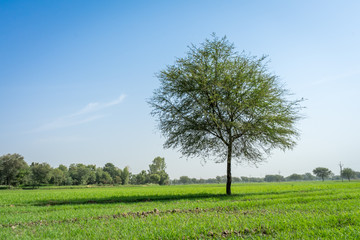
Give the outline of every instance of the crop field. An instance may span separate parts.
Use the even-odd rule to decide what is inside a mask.
[[[89,187],[74,189],[61,188],[28,190],[0,190],[0,239],[213,239],[225,238],[233,239],[360,239],[360,182],[299,182],[295,183],[277,183],[233,184],[233,196],[224,196],[225,186],[221,184],[215,185],[155,186],[103,187]]]

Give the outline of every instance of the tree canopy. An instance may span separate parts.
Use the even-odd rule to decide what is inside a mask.
[[[316,176],[321,178],[322,180],[323,182],[325,178],[327,178],[332,174],[331,170],[330,170],[327,168],[321,167],[317,167],[319,168],[315,168],[313,171],[313,172]]]
[[[2,181],[7,185],[13,185],[13,186],[17,185],[22,182],[23,178],[27,174],[29,166],[28,165],[24,160],[24,157],[19,154],[8,154],[6,155],[0,156],[0,182],[3,182]]]
[[[350,180],[350,179],[355,177],[356,173],[355,171],[350,168],[344,168],[341,172],[341,176],[347,178],[348,180],[349,182]]]
[[[293,148],[298,134],[295,123],[301,118],[299,114],[301,100],[289,100],[289,93],[279,81],[279,78],[267,70],[266,57],[259,58],[236,52],[234,46],[224,37],[220,39],[213,34],[212,39],[208,39],[198,47],[194,45],[190,46],[187,55],[183,58],[178,58],[174,65],[168,66],[157,74],[161,86],[156,90],[149,102],[153,109],[152,114],[157,117],[160,131],[166,137],[165,148],[178,148],[185,157],[202,157],[206,159],[213,159],[218,162],[227,162],[227,183],[226,190],[227,194],[231,195],[231,164],[233,159],[239,162],[258,163],[264,160],[271,150],[277,148],[284,150]]]

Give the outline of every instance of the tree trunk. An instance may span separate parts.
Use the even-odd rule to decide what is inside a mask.
[[[229,145],[228,145],[227,162],[227,176],[226,193],[227,195],[231,195],[231,184],[232,180],[231,171],[231,165],[232,149],[232,145],[231,141]]]

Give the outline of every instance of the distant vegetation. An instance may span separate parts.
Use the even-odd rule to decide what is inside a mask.
[[[56,168],[51,167],[48,163],[38,163],[34,162],[29,165],[25,162],[24,157],[18,154],[7,154],[0,157],[0,185],[16,187],[35,187],[43,185],[57,185],[55,186],[67,185],[133,185],[156,184],[161,185],[200,184],[227,183],[227,175],[214,177],[216,178],[203,179],[191,178],[187,176],[182,176],[178,179],[170,180],[168,173],[166,171],[166,166],[165,159],[160,157],[155,157],[147,170],[143,170],[137,174],[131,173],[128,166],[120,168],[111,163],[106,163],[104,167],[96,167],[96,165],[87,165],[80,163],[76,164],[72,164],[68,167],[61,164]],[[295,173],[285,177],[279,174],[275,175],[267,175],[263,178],[242,176],[240,177],[232,177],[232,182],[236,183],[261,182],[307,181],[322,180],[328,179],[335,180],[340,180],[344,178],[348,180],[360,178],[360,172],[355,171],[350,168],[344,168],[341,175],[334,175],[329,169],[320,167],[313,170],[315,176],[310,173],[300,174]]]
[[[267,175],[263,178],[257,177],[248,177],[244,176],[238,177],[233,177],[231,181],[235,183],[266,182],[280,182],[303,181],[315,181],[322,180],[321,176],[315,176],[310,173],[298,174],[294,173],[286,177],[278,174],[274,175]],[[226,183],[226,175],[222,176],[217,176],[216,178],[202,179],[191,178],[187,176],[182,176],[178,179],[171,180],[171,184],[193,184],[216,183]],[[343,171],[343,177],[349,181],[352,179],[360,179],[360,173],[347,168],[351,170]],[[336,180],[340,180],[343,178],[339,175],[332,174],[323,179]]]
[[[76,164],[72,164],[68,167],[61,164],[57,168],[53,168],[47,163],[38,163],[34,162],[29,165],[24,161],[24,157],[18,154],[8,154],[0,157],[0,185],[15,186],[36,186],[49,184],[56,185],[65,185],[114,184],[120,185],[135,184],[150,184],[148,183],[163,185],[169,184],[169,176],[165,170],[166,168],[165,159],[160,157],[156,157],[149,166],[149,171],[144,170],[137,174],[132,174],[127,166],[122,169],[117,167],[112,163],[106,163],[104,167],[96,167],[96,165],[87,165],[80,163]]]

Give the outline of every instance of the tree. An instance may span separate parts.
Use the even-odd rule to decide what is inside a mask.
[[[237,177],[232,177],[232,182],[236,182],[239,183],[241,182],[241,178]]]
[[[161,185],[165,185],[169,183],[169,176],[166,172],[165,170],[166,168],[165,158],[157,157],[155,159],[154,157],[152,164],[149,165],[149,177],[151,182],[154,183]],[[150,177],[155,174],[158,175],[160,177],[158,181],[155,181],[156,178],[157,180],[157,177]]]
[[[343,169],[343,165],[340,161],[339,165],[340,169],[340,175],[343,182],[343,174],[342,173]]]
[[[50,179],[50,173],[52,170],[51,166],[47,163],[37,163],[33,162],[30,166],[31,176],[31,178],[33,186],[38,185],[42,183],[48,183],[48,182]]]
[[[212,39],[207,40],[198,47],[191,45],[186,57],[177,59],[175,64],[167,67],[158,73],[157,77],[160,81],[160,88],[155,90],[153,96],[149,101],[152,108],[152,115],[157,117],[159,121],[159,129],[166,139],[164,148],[178,148],[185,157],[202,156],[205,160],[212,156],[216,162],[226,162],[227,170],[226,194],[231,195],[231,170],[232,160],[256,164],[264,160],[266,156],[275,148],[285,150],[295,147],[295,138],[298,134],[295,124],[300,118],[299,112],[301,100],[288,100],[289,92],[283,88],[277,77],[268,71],[264,57],[259,58],[237,53],[233,45],[224,36],[221,40],[213,34]]]
[[[190,178],[187,176],[180,176],[179,181],[181,184],[189,184],[190,182]]]
[[[241,181],[244,182],[249,182],[249,178],[245,176],[241,176]]]
[[[96,171],[96,182],[99,184],[108,184],[112,183],[113,179],[112,181],[111,175],[106,171],[102,171],[104,170],[101,168],[97,168]]]
[[[287,180],[292,181],[298,181],[303,180],[303,175],[297,174],[295,173],[291,175],[286,178]]]
[[[121,169],[119,173],[119,170],[114,164],[110,163],[106,163],[103,169],[103,171],[108,172],[110,175],[113,181],[115,182],[115,180],[117,176],[121,177]]]
[[[316,176],[321,178],[322,180],[323,182],[324,180],[324,179],[329,177],[332,173],[329,169],[321,167],[319,167],[315,169],[314,168],[313,172]]]
[[[76,185],[80,185],[87,184],[87,182],[89,178],[92,170],[83,164],[71,164],[69,167],[69,174],[72,179],[73,183]]]
[[[64,173],[61,169],[57,168],[56,168],[51,171],[51,176],[50,183],[57,185],[60,185],[65,184],[66,178],[66,177]]]
[[[315,176],[314,176],[310,173],[306,173],[304,174],[303,175],[303,180],[309,180],[307,181],[315,180]]]
[[[149,165],[149,173],[152,174],[159,173],[161,171],[165,171],[166,167],[165,159],[160,157],[155,157],[152,163],[152,164]]]
[[[8,154],[0,157],[0,185],[2,181],[5,185],[11,186],[9,185],[11,185],[15,186],[21,183],[22,183],[22,181],[25,177],[27,175],[29,166],[28,165],[24,160],[24,157],[19,154]]]
[[[63,184],[66,185],[71,185],[73,184],[73,180],[70,175],[69,172],[68,168],[64,165],[60,164],[58,168],[58,169],[62,171],[64,175],[64,179],[65,177]]]
[[[149,176],[150,180],[151,183],[158,184],[160,180],[160,175],[155,173],[153,174],[152,174]]]
[[[67,174],[68,173],[68,169],[65,165],[61,164],[58,166],[58,170],[59,169],[65,173],[63,174]]]
[[[350,179],[355,177],[356,173],[355,171],[354,171],[350,168],[344,168],[341,173],[341,176],[348,179],[349,182],[350,180]]]
[[[166,170],[162,170],[157,173],[160,177],[160,179],[158,183],[160,185],[168,185],[169,183],[169,175],[164,171]]]
[[[144,170],[142,170],[139,174],[133,175],[134,181],[134,183],[139,185],[142,184],[146,184],[148,177],[148,175],[146,171]]]
[[[264,181],[269,182],[278,182],[285,181],[284,177],[280,175],[266,175],[264,179]]]
[[[124,168],[121,172],[121,177],[120,175],[121,180],[121,184],[123,185],[127,185],[129,181],[130,177],[130,173],[129,168],[128,166]]]

